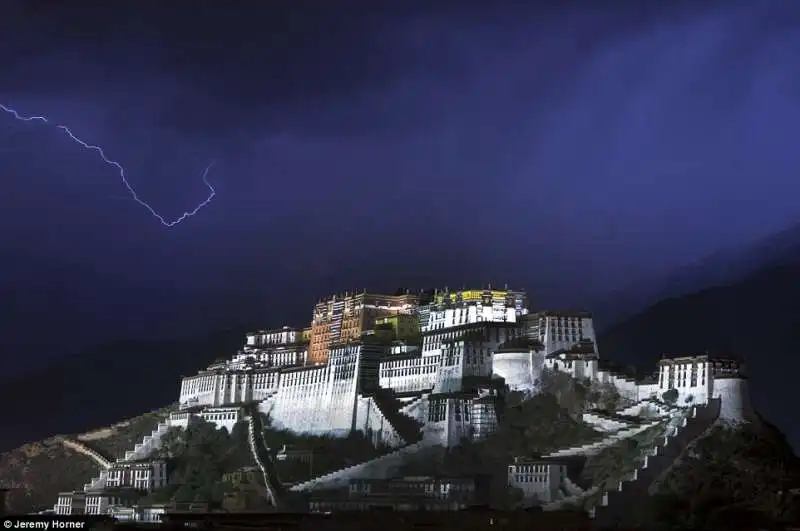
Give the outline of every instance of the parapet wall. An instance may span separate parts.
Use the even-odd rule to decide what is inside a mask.
[[[649,488],[677,459],[689,443],[701,436],[719,417],[721,406],[720,400],[712,400],[709,404],[695,407],[695,415],[687,418],[686,425],[679,429],[675,437],[669,437],[666,446],[660,446],[656,455],[647,456],[646,466],[640,467],[636,473],[636,480],[629,483],[623,483],[622,490],[614,490],[607,492],[606,504],[597,506],[595,510],[595,521],[599,527],[612,527],[623,522],[630,521],[632,508],[645,508],[649,500]]]

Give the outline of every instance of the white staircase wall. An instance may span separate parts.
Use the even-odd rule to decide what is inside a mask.
[[[389,477],[407,461],[413,455],[431,445],[424,440],[417,443],[404,447],[393,452],[365,462],[350,466],[294,486],[290,490],[298,492],[326,488],[334,488],[347,485],[352,478],[365,478],[384,479]]]
[[[400,413],[405,415],[424,424],[427,419],[428,404],[427,395],[424,396],[416,397],[411,401],[407,403],[400,409]]]
[[[372,397],[366,397],[359,395],[357,403],[356,420],[356,429],[363,432],[366,436],[371,434],[373,445],[377,446],[380,442],[392,448],[397,448],[407,444],[399,434],[377,405]]]

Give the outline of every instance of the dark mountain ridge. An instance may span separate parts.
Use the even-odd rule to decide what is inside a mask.
[[[677,297],[717,286],[722,286],[736,282],[760,270],[787,264],[800,263],[800,223],[796,223],[781,231],[742,247],[723,249],[710,254],[701,259],[677,269],[665,277],[651,278],[638,281],[608,294],[591,306],[598,317],[596,326],[602,330],[624,319],[630,318],[647,307],[664,299]]]

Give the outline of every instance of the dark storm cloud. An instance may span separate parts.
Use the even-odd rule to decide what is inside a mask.
[[[641,2],[631,11],[632,2],[616,2],[599,9],[590,2],[541,3],[531,2],[269,2],[229,1],[222,7],[218,1],[172,2],[33,2],[11,2],[0,28],[0,62],[7,71],[1,93],[84,99],[90,94],[118,92],[137,88],[144,93],[154,78],[162,85],[159,103],[147,105],[160,111],[159,124],[195,137],[214,132],[254,129],[260,134],[290,129],[321,134],[420,129],[437,120],[443,103],[433,92],[452,92],[484,68],[481,57],[488,61],[560,38],[572,55],[537,73],[540,84],[553,86],[561,82],[561,71],[575,68],[605,47],[631,35],[644,33],[655,22],[713,9],[715,4]],[[412,114],[390,97],[414,97],[421,108]]]
[[[549,2],[359,2],[253,2],[6,2],[0,21],[0,101],[69,124],[124,163],[137,189],[161,212],[179,214],[206,196],[199,174],[211,158],[221,158],[210,178],[220,193],[203,213],[169,230],[126,196],[115,172],[53,130],[0,115],[0,171],[5,189],[0,198],[0,248],[16,250],[0,263],[14,263],[12,293],[26,313],[2,330],[3,339],[24,342],[34,335],[24,322],[46,307],[49,321],[67,337],[82,320],[86,337],[99,330],[108,338],[140,332],[208,327],[258,314],[268,327],[302,316],[316,297],[360,283],[373,287],[495,281],[528,288],[537,305],[573,305],[641,274],[663,271],[705,252],[780,228],[796,212],[799,114],[796,2]],[[291,316],[261,315],[275,297],[295,301],[280,309]],[[192,300],[205,300],[202,318],[194,316]]]

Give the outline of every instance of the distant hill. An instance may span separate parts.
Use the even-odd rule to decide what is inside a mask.
[[[0,438],[0,452],[9,450],[25,443],[44,439],[58,433],[74,433],[109,425],[174,402],[178,397],[181,375],[189,375],[218,358],[229,358],[242,344],[246,330],[243,328],[218,332],[194,339],[150,342],[140,341],[113,342],[70,356],[41,370],[19,377],[0,380],[0,403],[6,404]]]
[[[744,359],[750,378],[750,388],[754,405],[785,432],[795,448],[800,448],[800,425],[796,422],[798,415],[797,375],[800,368],[800,263],[762,269],[737,282],[662,301],[600,333],[598,339],[601,356],[649,370],[655,370],[657,361],[663,353],[691,354],[709,350],[730,352]]]
[[[800,263],[800,223],[796,223],[781,231],[742,247],[717,251],[695,262],[682,267],[664,277],[641,280],[608,294],[591,306],[593,312],[597,315],[600,329],[627,318],[662,299],[684,295],[712,287],[730,284],[741,280],[754,272],[783,265]]]

